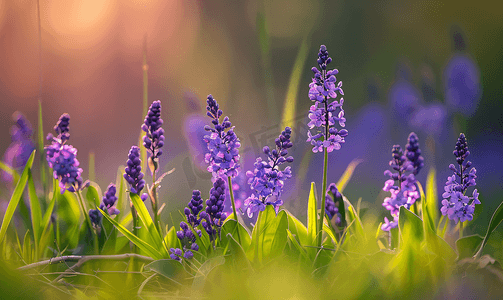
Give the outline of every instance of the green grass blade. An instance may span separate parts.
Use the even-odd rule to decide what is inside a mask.
[[[155,259],[160,259],[165,258],[162,254],[153,247],[147,243],[136,236],[109,216],[99,208],[97,208],[107,220],[113,224],[123,235],[133,243],[140,248],[151,257]]]
[[[351,161],[339,180],[336,184],[336,186],[340,193],[343,193],[344,190],[351,178],[357,165],[361,163],[363,161],[359,159],[353,159],[355,160]]]
[[[301,245],[307,245],[308,243],[308,232],[306,226],[292,214],[286,210],[285,210],[287,214],[288,218],[288,224],[289,230],[292,234],[296,236],[299,241]]]
[[[19,175],[17,171],[8,165],[0,161],[0,169],[1,169],[7,173],[12,176],[13,180],[13,183],[17,183],[19,180]]]
[[[40,159],[40,176],[44,192],[45,194],[47,190],[48,181],[47,174],[47,166],[45,160],[46,160],[44,148],[44,134],[43,129],[42,106],[41,101],[39,98],[38,105],[38,129],[37,134],[38,148]]]
[[[317,202],[316,187],[314,182],[311,182],[311,188],[309,196],[308,205],[307,217],[308,231],[308,240],[307,246],[316,246],[318,229],[317,228]]]
[[[160,235],[156,228],[152,219],[145,205],[138,195],[134,193],[130,193],[130,197],[135,207],[142,222],[148,231],[151,239],[154,244],[153,246],[157,249],[163,249],[160,253],[166,254],[168,253],[163,243]]]
[[[30,156],[26,164],[21,176],[20,180],[18,181],[12,196],[10,200],[5,214],[2,223],[0,230],[0,244],[1,244],[6,233],[8,227],[13,217],[15,211],[20,200],[27,183],[29,171],[32,167],[36,151],[35,149]]]
[[[430,224],[434,225],[432,227],[436,232],[436,226],[438,226],[439,211],[438,208],[438,195],[436,179],[436,170],[432,167],[429,171],[426,181],[426,201],[427,199],[426,208]]]
[[[355,233],[359,236],[365,239],[365,235],[362,222],[357,213],[354,207],[348,199],[343,195],[342,195],[344,203],[347,208],[347,217],[349,220],[348,224],[349,223],[353,223],[354,222]],[[348,228],[349,230],[349,225]]]
[[[30,263],[32,262],[31,255],[32,250],[31,243],[30,233],[29,230],[27,230],[24,237],[23,242],[23,247],[22,256],[25,262],[29,264]]]
[[[89,167],[88,179],[91,181],[95,181],[95,153],[92,151],[90,151],[89,154],[88,169]]]
[[[42,231],[41,224],[42,218],[42,214],[38,197],[36,191],[31,170],[28,170],[28,187],[29,197],[31,212],[31,219],[34,238],[35,252],[38,256],[38,249],[40,238]],[[38,257],[33,258],[38,260]]]
[[[293,235],[291,231],[287,229],[287,234],[291,242],[294,246],[299,252],[305,260],[310,260],[306,251],[303,247],[299,242],[295,236]]]
[[[282,129],[288,126],[293,129],[295,122],[297,102],[298,93],[303,69],[308,56],[309,46],[307,41],[307,37],[304,37],[301,44],[295,61],[293,67],[290,77],[283,109],[282,123],[281,127]]]
[[[401,234],[405,244],[414,243],[418,243],[422,242],[424,238],[424,234],[423,223],[419,217],[408,210],[405,207],[401,206],[400,209],[399,222],[399,226]]]
[[[45,232],[49,226],[49,225],[51,221],[50,217],[51,217],[54,207],[58,197],[58,183],[57,179],[53,179],[53,187],[54,187],[53,191],[53,195],[48,207],[45,213],[44,214],[41,224],[42,224],[43,230],[41,231]]]
[[[274,218],[265,229],[263,232],[262,245],[263,258],[271,258],[282,254],[287,242],[287,234],[288,222],[286,214],[283,210],[279,212],[277,216],[275,216],[275,212],[271,205],[267,205],[274,214]]]
[[[477,258],[480,255],[489,238],[491,234],[498,226],[503,220],[503,203],[502,201],[495,211],[491,218],[487,232],[482,242],[481,246],[479,250],[476,254]],[[1,237],[0,240],[1,242]]]

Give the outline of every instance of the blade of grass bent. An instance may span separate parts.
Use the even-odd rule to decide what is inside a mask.
[[[21,177],[16,186],[12,196],[10,200],[5,214],[2,223],[0,230],[0,243],[2,242],[8,227],[12,219],[14,213],[20,200],[27,183],[28,179],[28,173],[32,166],[36,150],[34,150],[30,156],[24,169],[22,173]]]
[[[35,252],[38,256],[38,249],[40,238],[42,232],[41,223],[42,215],[39,200],[36,191],[31,170],[28,170],[28,187],[31,215],[31,219],[34,238]],[[33,258],[38,260],[38,257]]]

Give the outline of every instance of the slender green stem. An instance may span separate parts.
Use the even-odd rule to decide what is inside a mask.
[[[230,176],[228,176],[228,184],[231,201],[233,212],[235,218],[237,223],[236,226],[238,241],[240,245],[241,243],[239,228],[239,223],[238,216],[236,212],[235,203],[232,186],[232,180]]]
[[[321,247],[322,241],[322,237],[325,212],[325,203],[326,199],[325,195],[327,187],[327,180],[328,158],[328,152],[326,147],[324,147],[324,162],[323,177],[321,203],[321,211],[318,228],[317,245],[319,247]]]
[[[80,191],[77,191],[77,197],[79,201],[82,210],[90,230],[92,235],[93,235],[93,239],[94,251],[97,256],[99,254],[99,250],[98,239],[96,232],[93,230],[93,226],[90,218],[85,204],[82,198]]]
[[[462,238],[463,236],[463,222],[458,223],[460,224],[459,227],[459,238]]]
[[[138,237],[138,228],[137,224],[138,220],[137,212],[131,200],[130,201],[130,207],[132,215],[133,221],[133,234]],[[133,244],[133,252],[135,253],[137,252],[137,248],[136,245]]]
[[[155,184],[156,180],[156,171],[155,169],[152,175],[152,193],[153,199],[151,199],[153,214],[154,212],[154,220],[155,226],[160,235],[162,236],[161,228],[160,223],[158,211],[158,201],[156,193],[157,188],[156,190]]]

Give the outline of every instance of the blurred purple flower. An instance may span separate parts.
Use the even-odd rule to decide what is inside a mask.
[[[395,116],[398,120],[403,122],[408,123],[414,114],[421,108],[422,104],[422,100],[418,90],[413,84],[408,81],[400,79],[393,83],[390,89],[388,97],[392,106],[392,111]]]
[[[3,162],[17,171],[21,171],[26,164],[31,154],[35,148],[35,146],[32,140],[32,133],[33,133],[31,125],[22,113],[18,112],[15,112],[12,117],[16,124],[11,127],[11,143],[7,149],[3,157]],[[12,182],[12,176],[8,173],[2,170],[2,179],[8,182]]]
[[[472,115],[477,109],[482,92],[480,81],[480,71],[475,61],[469,56],[465,54],[458,53],[451,57],[444,70],[444,85],[446,102],[454,111],[458,111],[466,116]]]

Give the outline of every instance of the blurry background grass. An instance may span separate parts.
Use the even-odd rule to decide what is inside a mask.
[[[503,152],[500,148],[503,141],[503,110],[501,80],[503,73],[503,11],[490,1],[477,3],[466,1],[263,1],[217,1],[207,2],[143,0],[107,1],[93,0],[77,6],[77,1],[41,1],[42,62],[39,66],[36,1],[0,1],[0,38],[4,46],[0,48],[0,139],[0,154],[8,147],[12,112],[22,110],[34,126],[37,119],[39,81],[38,70],[42,67],[42,101],[45,134],[50,131],[62,112],[71,114],[72,143],[79,151],[78,158],[84,170],[83,177],[88,179],[89,152],[94,153],[95,179],[103,189],[115,179],[117,166],[125,164],[129,147],[138,142],[138,134],[143,117],[143,49],[145,33],[147,37],[148,93],[149,101],[162,100],[166,145],[160,164],[165,171],[176,168],[175,175],[164,181],[159,198],[167,204],[162,218],[170,224],[169,212],[183,208],[190,198],[192,188],[201,189],[205,196],[211,183],[207,174],[194,167],[183,132],[184,118],[191,109],[185,96],[188,91],[194,94],[202,116],[207,94],[213,94],[233,123],[241,140],[246,172],[256,155],[253,140],[257,131],[266,128],[269,135],[278,136],[282,111],[270,111],[271,106],[283,110],[285,98],[296,103],[295,115],[305,119],[310,103],[306,95],[319,44],[326,44],[344,83],[349,135],[346,145],[334,156],[329,167],[329,182],[336,181],[353,158],[367,159],[357,169],[345,193],[353,202],[363,196],[363,205],[377,208],[384,216],[385,210],[380,205],[384,196],[381,190],[385,178],[382,174],[389,161],[391,145],[405,143],[406,135],[393,134],[396,129],[389,121],[388,89],[394,81],[397,64],[405,61],[410,68],[413,83],[419,87],[424,64],[431,68],[438,101],[443,102],[443,70],[453,51],[451,28],[457,24],[464,33],[468,52],[477,63],[481,73],[482,97],[476,113],[467,118],[458,116],[448,135],[455,139],[437,142],[435,154],[426,146],[426,136],[419,135],[424,155],[430,165],[435,161],[440,192],[446,179],[447,166],[453,162],[452,151],[457,133],[462,130],[468,137],[474,165],[478,170],[478,184],[484,208],[480,211],[481,219],[468,230],[483,234],[490,216],[501,199],[500,193],[503,180]],[[322,181],[317,169],[321,157],[306,155],[303,137],[298,139],[297,170],[308,173],[306,181],[285,198],[285,207],[301,216],[305,211],[309,181]],[[352,140],[359,125],[364,126],[378,110],[383,112],[383,125],[376,129],[378,141],[363,145]],[[8,189],[1,189],[0,199],[6,201],[11,197]],[[305,63],[295,64],[303,55],[305,48],[309,49]],[[300,86],[289,85],[295,76],[299,76]],[[426,176],[425,170],[418,178],[424,184]],[[179,213],[172,213],[175,224],[180,218]],[[303,67],[299,75],[293,65]],[[296,102],[291,99],[297,87]],[[369,82],[376,88],[372,93]]]

